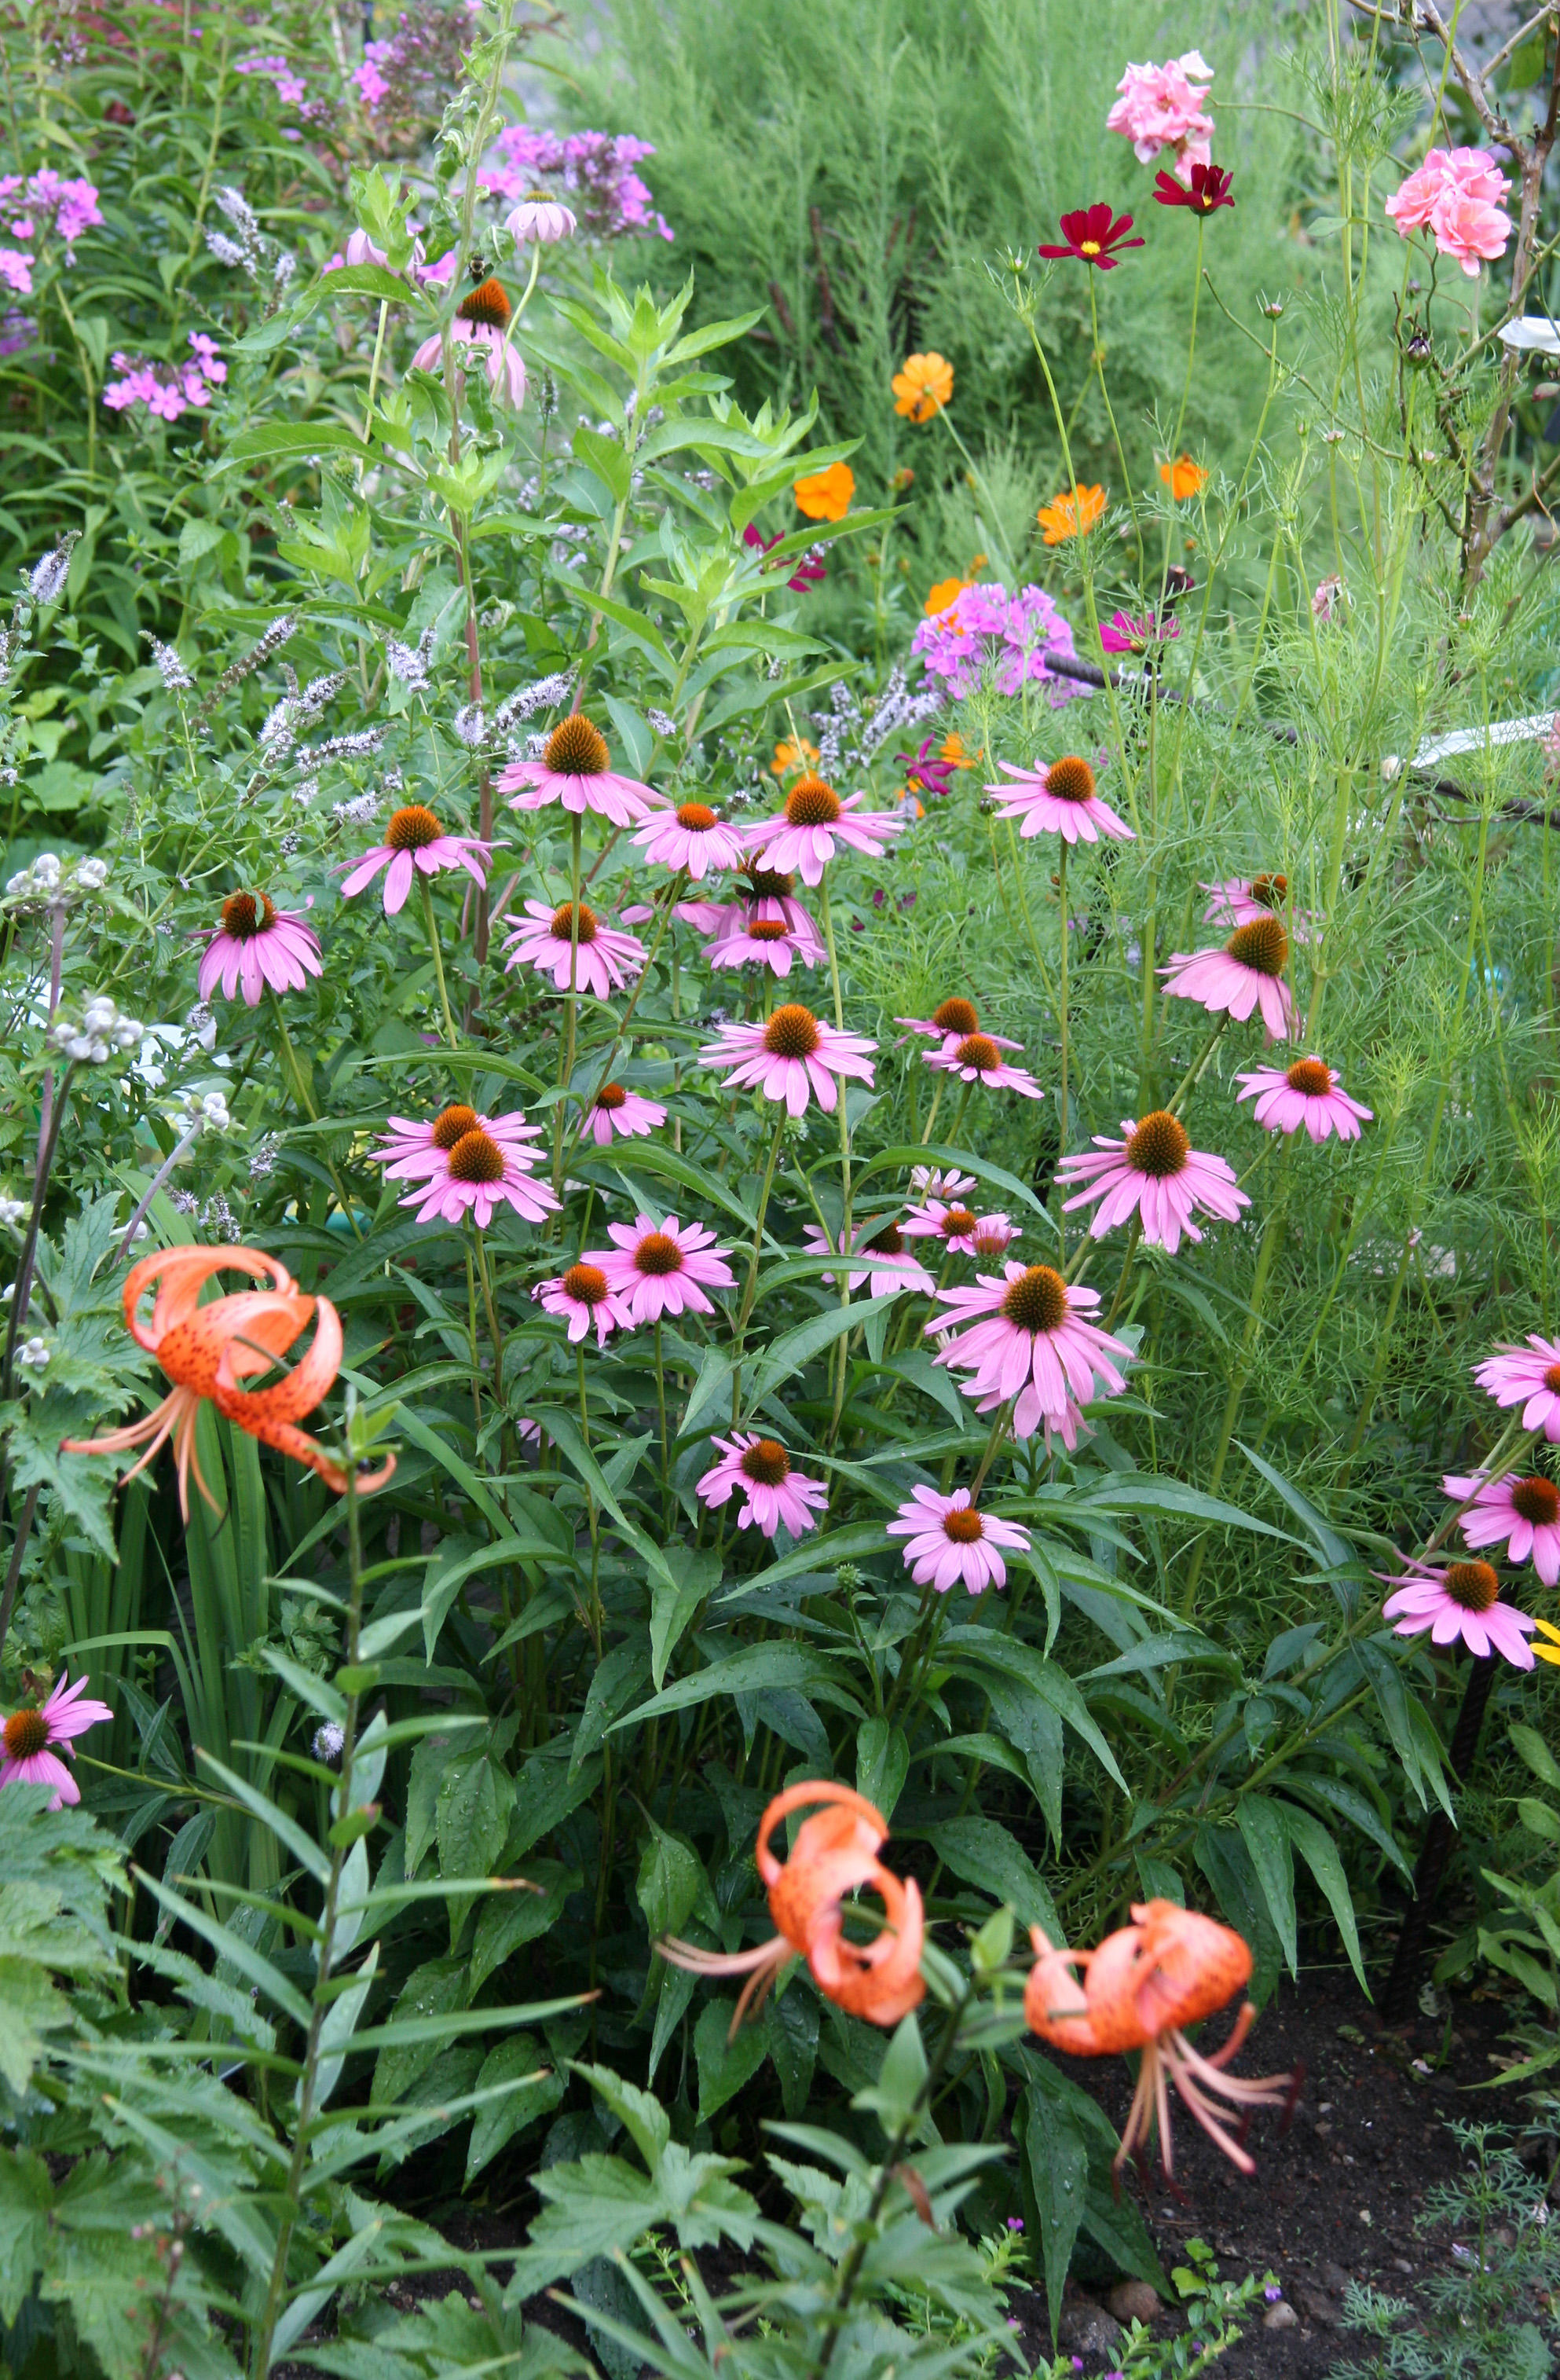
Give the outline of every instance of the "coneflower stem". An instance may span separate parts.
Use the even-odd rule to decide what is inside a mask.
[[[493,1395],[495,1402],[502,1406],[503,1399],[503,1378],[502,1338],[498,1319],[493,1285],[487,1258],[484,1234],[479,1227],[475,1230],[476,1259],[493,1351]]]
[[[972,1507],[975,1504],[986,1477],[1008,1428],[1010,1408],[1006,1402],[999,1410],[992,1427],[969,1493]]]
[[[925,1147],[930,1144],[944,1087],[944,1080],[939,1076],[935,1087],[933,1099],[925,1128],[921,1136],[921,1146]]]
[[[1200,1081],[1209,1063],[1218,1041],[1229,1022],[1229,1011],[1221,1014],[1203,1050],[1182,1079],[1166,1110],[1167,1113],[1176,1116],[1185,1099]]]
[[[1107,1332],[1114,1325],[1127,1292],[1135,1250],[1142,1232],[1142,1218],[1140,1212],[1132,1217],[1117,1291],[1104,1326]]]
[[[439,937],[433,907],[429,878],[418,872],[423,909],[447,1040],[452,1049],[458,1047],[458,1038],[450,1005]]]
[[[740,1409],[743,1351],[747,1325],[752,1312],[760,1261],[764,1225],[780,1153],[787,1112],[781,1103],[777,1119],[757,1207],[752,1255],[733,1338],[732,1359],[733,1366],[732,1426],[735,1428]]]

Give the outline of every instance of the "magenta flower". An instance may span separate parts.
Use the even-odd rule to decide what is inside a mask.
[[[616,1328],[633,1328],[626,1304],[611,1291],[604,1267],[583,1257],[559,1277],[543,1282],[533,1292],[547,1313],[567,1318],[567,1339],[572,1344],[582,1341],[594,1325],[599,1348],[604,1345],[608,1334]]]
[[[861,1269],[853,1269],[848,1273],[847,1291],[852,1295],[865,1282],[869,1284],[868,1294],[874,1298],[911,1288],[929,1296],[935,1289],[934,1280],[905,1243],[909,1232],[890,1218],[870,1220],[853,1227],[851,1257],[860,1260]],[[838,1246],[817,1224],[806,1225],[804,1243],[809,1255],[837,1255]],[[820,1276],[826,1285],[833,1285],[834,1275]]]
[[[975,1283],[939,1289],[938,1299],[951,1311],[926,1323],[926,1333],[939,1338],[951,1330],[958,1331],[933,1359],[938,1364],[974,1376],[962,1386],[967,1396],[1017,1398],[1013,1427],[1019,1438],[1030,1437],[1045,1415],[1060,1422],[1070,1396],[1082,1406],[1093,1398],[1096,1375],[1111,1393],[1119,1393],[1126,1382],[1111,1359],[1131,1360],[1131,1350],[1086,1318],[1100,1304],[1097,1292],[1068,1282],[1050,1266],[1024,1266],[1015,1260],[1005,1265],[1003,1278],[979,1275]]]
[[[1312,922],[1310,912],[1288,907],[1289,881],[1283,873],[1263,873],[1251,880],[1236,879],[1200,883],[1200,888],[1212,896],[1203,913],[1203,921],[1239,926],[1260,922],[1267,916],[1279,915],[1295,942],[1307,942]]]
[[[957,1041],[947,1041],[940,1050],[924,1053],[924,1062],[935,1070],[955,1073],[966,1083],[979,1082],[986,1089],[1011,1089],[1027,1098],[1039,1099],[1046,1094],[1029,1072],[1010,1065],[1004,1059],[997,1038],[978,1032]]]
[[[640,821],[660,799],[647,784],[611,771],[608,743],[592,722],[576,711],[560,722],[550,734],[541,760],[514,763],[499,772],[494,783],[508,794],[521,788],[511,806],[517,810],[535,811],[559,801],[572,816],[591,812],[606,817],[611,823],[623,829]]]
[[[1476,277],[1482,261],[1495,261],[1503,253],[1513,225],[1500,203],[1510,187],[1494,154],[1486,151],[1461,147],[1451,150],[1432,149],[1421,166],[1406,177],[1395,196],[1386,200],[1385,211],[1405,239],[1416,229],[1429,228],[1438,251],[1455,260],[1469,277]]]
[[[809,969],[822,964],[828,953],[809,924],[805,932],[800,934],[779,920],[754,916],[745,905],[736,904],[727,913],[735,922],[719,930],[715,940],[704,945],[702,953],[713,969],[723,970],[752,964],[767,966],[780,980],[787,978],[793,963]]]
[[[828,574],[824,556],[826,549],[820,542],[806,549],[785,582],[787,589],[792,591],[805,592],[825,580]],[[749,523],[744,530],[744,543],[766,555],[782,540],[780,535],[766,540],[754,524]],[[769,566],[778,569],[784,565],[777,564]]]
[[[607,1082],[598,1091],[584,1123],[584,1136],[593,1139],[598,1146],[608,1146],[614,1137],[647,1136],[666,1121],[666,1110],[661,1105],[628,1090],[616,1082]]]
[[[1022,1227],[1015,1225],[1004,1212],[977,1217],[972,1238],[971,1253],[977,1263],[996,1263],[1004,1260],[1013,1244],[1022,1236]]]
[[[383,869],[387,869],[382,903],[386,916],[396,915],[405,904],[416,872],[429,878],[445,869],[463,868],[481,887],[486,887],[486,864],[494,846],[471,837],[446,835],[435,812],[418,803],[396,809],[387,824],[384,842],[347,866],[342,887],[343,897],[352,897]]]
[[[1162,169],[1155,176],[1155,200],[1160,205],[1188,210],[1203,218],[1223,207],[1234,208],[1235,202],[1230,193],[1232,177],[1227,170],[1201,163],[1191,164],[1189,182],[1179,181]]]
[[[1215,71],[1194,49],[1161,66],[1130,64],[1116,89],[1119,95],[1107,116],[1107,128],[1131,140],[1140,163],[1149,164],[1166,145],[1175,149],[1174,171],[1183,186],[1190,188],[1193,165],[1209,164],[1214,120],[1203,108]]]
[[[888,839],[901,831],[907,820],[895,814],[856,810],[866,795],[861,792],[841,798],[822,778],[809,772],[797,779],[780,816],[757,822],[746,830],[747,844],[768,873],[799,871],[805,885],[816,886],[840,846],[870,857],[881,856]]]
[[[1499,1600],[1499,1581],[1495,1570],[1485,1560],[1453,1561],[1434,1569],[1416,1563],[1409,1572],[1384,1580],[1397,1590],[1384,1602],[1383,1617],[1396,1621],[1395,1633],[1407,1637],[1429,1631],[1435,1645],[1445,1646],[1459,1639],[1479,1658],[1495,1652],[1518,1669],[1530,1670],[1534,1666],[1533,1651],[1524,1639],[1537,1625],[1530,1616]]]
[[[986,792],[997,796],[999,815],[1019,820],[1021,837],[1030,839],[1043,832],[1059,833],[1070,846],[1080,841],[1094,843],[1102,834],[1119,840],[1134,840],[1132,830],[1096,795],[1094,774],[1089,763],[1078,756],[1066,756],[1044,768],[1025,771],[1005,762],[999,764],[1005,774],[1018,781],[1011,786],[987,785]]]
[[[723,1506],[740,1489],[745,1500],[737,1517],[740,1530],[756,1522],[765,1537],[772,1538],[781,1524],[794,1538],[816,1526],[815,1512],[827,1507],[828,1489],[824,1483],[792,1470],[789,1455],[778,1441],[754,1433],[739,1433],[730,1440],[715,1437],[711,1442],[721,1451],[721,1459],[696,1481],[696,1496],[712,1507]]]
[[[1245,1021],[1259,1004],[1271,1039],[1288,1038],[1293,1014],[1291,996],[1282,976],[1288,958],[1288,935],[1277,917],[1271,914],[1236,929],[1222,949],[1172,954],[1169,964],[1159,971],[1166,980],[1166,996],[1197,1000],[1210,1014],[1227,1010],[1237,1021]]]
[[[224,900],[219,926],[205,930],[208,941],[198,973],[198,995],[207,1002],[219,982],[224,997],[231,1000],[241,984],[246,1005],[256,1006],[267,984],[277,992],[304,989],[308,977],[321,975],[320,942],[301,914],[278,911],[266,894],[239,892]]]
[[[1231,1221],[1251,1200],[1238,1186],[1232,1169],[1222,1157],[1193,1150],[1183,1125],[1167,1111],[1154,1111],[1135,1123],[1123,1119],[1120,1141],[1095,1135],[1096,1154],[1082,1152],[1062,1158],[1056,1179],[1064,1189],[1085,1184],[1077,1196],[1064,1202],[1064,1212],[1099,1198],[1104,1201],[1090,1224],[1091,1237],[1100,1237],[1138,1210],[1144,1240],[1176,1253],[1183,1232],[1194,1244],[1203,1237],[1191,1219],[1198,1208]]]
[[[1340,1076],[1330,1066],[1313,1056],[1299,1060],[1287,1069],[1261,1068],[1236,1077],[1244,1087],[1238,1094],[1239,1100],[1255,1099],[1254,1116],[1260,1126],[1288,1134],[1303,1127],[1316,1144],[1335,1132],[1341,1140],[1359,1139],[1362,1122],[1373,1120],[1373,1112],[1342,1092]]]
[[[713,1232],[699,1225],[682,1226],[674,1214],[661,1224],[641,1212],[633,1226],[611,1224],[608,1232],[615,1246],[606,1251],[587,1251],[581,1260],[599,1267],[606,1272],[610,1287],[635,1324],[658,1320],[664,1315],[679,1316],[686,1311],[707,1314],[714,1311],[705,1288],[731,1288],[735,1281],[724,1250],[716,1245]]]
[[[961,1582],[972,1596],[1006,1585],[1006,1567],[999,1548],[1024,1551],[1030,1545],[1030,1532],[1023,1526],[975,1510],[966,1488],[945,1496],[925,1486],[917,1486],[886,1529],[889,1536],[908,1537],[902,1558],[915,1583],[943,1594]]]
[[[1445,1492],[1460,1503],[1472,1499],[1470,1508],[1460,1515],[1458,1527],[1470,1548],[1503,1543],[1508,1560],[1516,1563],[1530,1559],[1541,1580],[1551,1587],[1560,1581],[1560,1488],[1542,1475],[1522,1477],[1510,1473],[1492,1482],[1479,1473],[1469,1477],[1444,1476]]]
[[[448,1106],[430,1121],[392,1116],[388,1118],[388,1136],[370,1155],[370,1160],[384,1164],[386,1179],[431,1180],[443,1172],[449,1153],[466,1134],[478,1132],[513,1152],[518,1163],[528,1168],[536,1161],[526,1144],[539,1139],[541,1128],[527,1122],[520,1110],[491,1118],[479,1113],[467,1105],[459,1103]]]
[[[1171,614],[1157,620],[1151,614],[1134,616],[1119,608],[1099,629],[1101,646],[1107,653],[1142,656],[1179,636],[1179,621]]]
[[[923,739],[914,756],[905,752],[895,753],[895,763],[905,770],[908,784],[937,798],[947,797],[953,791],[953,779],[959,762],[933,755],[941,751],[936,736]]]
[[[722,869],[741,867],[745,856],[744,837],[738,829],[721,820],[715,810],[700,801],[688,801],[676,808],[659,809],[633,838],[653,864],[683,870],[695,880],[701,880],[709,868]]]
[[[837,1103],[835,1076],[874,1081],[869,1054],[877,1046],[870,1038],[844,1033],[825,1024],[802,1003],[789,1002],[776,1009],[767,1022],[721,1025],[718,1041],[700,1047],[701,1064],[727,1072],[736,1087],[758,1088],[768,1100],[783,1100],[793,1118],[803,1114],[811,1094],[826,1112],[833,1112]]]
[[[1474,1367],[1474,1379],[1505,1409],[1526,1400],[1521,1422],[1525,1430],[1542,1430],[1551,1443],[1560,1440],[1560,1343],[1530,1333],[1524,1348],[1503,1342],[1494,1354]]]
[[[946,1047],[974,1035],[983,1035],[998,1049],[1018,1050],[1022,1044],[988,1032],[982,1027],[974,1003],[967,999],[957,996],[944,1000],[927,1019],[896,1016],[894,1021],[918,1036],[937,1041]]]
[[[371,1154],[374,1161],[384,1163],[387,1178],[407,1179],[417,1184],[400,1205],[416,1209],[418,1223],[439,1220],[457,1223],[469,1212],[479,1229],[487,1229],[499,1204],[506,1204],[526,1222],[538,1223],[560,1205],[550,1185],[531,1179],[538,1153],[525,1145],[539,1132],[516,1113],[497,1119],[490,1126],[467,1108],[458,1105],[446,1109],[427,1127],[392,1117],[392,1140]]]
[[[972,1256],[976,1253],[977,1236],[990,1224],[1009,1225],[1005,1215],[980,1219],[970,1207],[961,1202],[949,1204],[934,1196],[921,1205],[910,1208],[902,1226],[907,1238],[937,1237],[949,1251]],[[1008,1236],[1013,1236],[1010,1227]]]
[[[507,296],[496,279],[489,278],[460,302],[448,332],[454,344],[472,344],[481,351],[490,385],[496,389],[502,383],[511,403],[517,408],[523,405],[526,387],[525,365],[517,348],[506,335],[513,313]],[[443,333],[435,333],[418,346],[412,358],[412,367],[441,376],[443,369]]]
[[[551,977],[558,990],[580,990],[603,999],[642,969],[646,954],[643,946],[635,937],[605,927],[586,903],[579,904],[576,922],[574,904],[565,902],[554,910],[542,902],[528,899],[525,905],[529,922],[518,923],[505,943],[507,972],[525,963]]]
[[[88,1681],[84,1675],[72,1687],[66,1674],[41,1707],[20,1708],[6,1719],[0,1732],[0,1789],[15,1783],[42,1784],[54,1788],[49,1809],[79,1803],[79,1791],[70,1768],[55,1756],[54,1746],[64,1751],[67,1762],[75,1758],[70,1741],[94,1725],[113,1719],[112,1708],[102,1701],[82,1699]]]
[[[1038,244],[1036,254],[1046,260],[1074,259],[1101,271],[1111,271],[1121,261],[1113,251],[1119,248],[1132,249],[1145,245],[1143,236],[1129,238],[1134,221],[1129,213],[1117,219],[1111,202],[1102,200],[1060,215],[1061,244]]]

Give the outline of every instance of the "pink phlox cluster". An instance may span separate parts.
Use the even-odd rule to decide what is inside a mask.
[[[653,204],[651,191],[635,168],[655,152],[655,146],[634,136],[592,130],[564,135],[517,125],[500,133],[497,143],[498,155],[482,165],[479,186],[492,196],[512,203],[533,191],[541,178],[550,177],[569,194],[585,231],[599,238],[631,234],[652,234],[671,242],[675,233]]]
[[[1461,147],[1450,150],[1434,149],[1385,203],[1385,212],[1405,239],[1416,229],[1430,229],[1439,253],[1454,259],[1469,277],[1476,277],[1481,261],[1494,261],[1503,253],[1513,225],[1501,204],[1510,186],[1493,153],[1484,150]]]
[[[417,0],[416,5],[400,12],[391,36],[365,42],[363,62],[351,76],[364,108],[384,119],[407,125],[422,118],[436,122],[465,64],[479,14],[479,0],[465,0],[465,6],[444,6],[436,0]]]
[[[193,356],[180,364],[165,364],[115,351],[112,362],[122,377],[105,383],[103,402],[110,408],[119,413],[142,403],[152,416],[173,423],[188,408],[203,408],[210,403],[213,387],[225,382],[228,370],[212,339],[203,332],[187,334]]]
[[[97,187],[84,177],[64,177],[47,166],[28,177],[15,175],[0,176],[0,239],[23,243],[35,242],[54,231],[70,257],[76,241],[89,229],[103,223]],[[19,295],[31,293],[30,260],[21,249],[0,246],[0,273]]]
[[[1151,163],[1166,146],[1175,151],[1171,170],[1184,188],[1191,188],[1192,165],[1210,164],[1214,119],[1203,109],[1215,71],[1195,49],[1161,66],[1129,64],[1117,88],[1119,95],[1107,116],[1107,128],[1131,140],[1140,163]]]
[[[261,77],[272,82],[278,97],[286,105],[300,105],[305,102],[307,86],[289,60],[280,55],[262,55],[236,62],[235,70],[238,75]]]
[[[920,623],[913,638],[912,652],[922,657],[927,674],[944,680],[954,698],[963,699],[979,688],[985,670],[991,668],[998,692],[1010,697],[1017,695],[1026,681],[1044,685],[1053,709],[1091,692],[1088,686],[1055,674],[1047,664],[1049,655],[1076,659],[1071,628],[1046,589],[1030,583],[1010,596],[1000,583],[966,586],[949,607]]]

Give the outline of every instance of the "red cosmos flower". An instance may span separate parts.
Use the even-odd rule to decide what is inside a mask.
[[[1191,188],[1185,188],[1169,173],[1162,170],[1156,175],[1154,197],[1161,205],[1188,209],[1204,217],[1222,206],[1234,207],[1235,202],[1230,193],[1231,176],[1227,170],[1210,164],[1195,164],[1191,167]]]
[[[1121,260],[1110,252],[1119,247],[1136,248],[1146,244],[1142,237],[1129,239],[1124,236],[1132,230],[1133,218],[1129,214],[1116,219],[1109,202],[1104,201],[1063,214],[1058,221],[1064,245],[1038,245],[1037,255],[1047,260],[1072,258],[1101,270],[1110,270]]]

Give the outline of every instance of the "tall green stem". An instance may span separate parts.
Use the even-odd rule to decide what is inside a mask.
[[[418,872],[424,917],[432,958],[446,1038],[453,1050],[460,1045],[451,1009],[434,909],[429,878]]]

